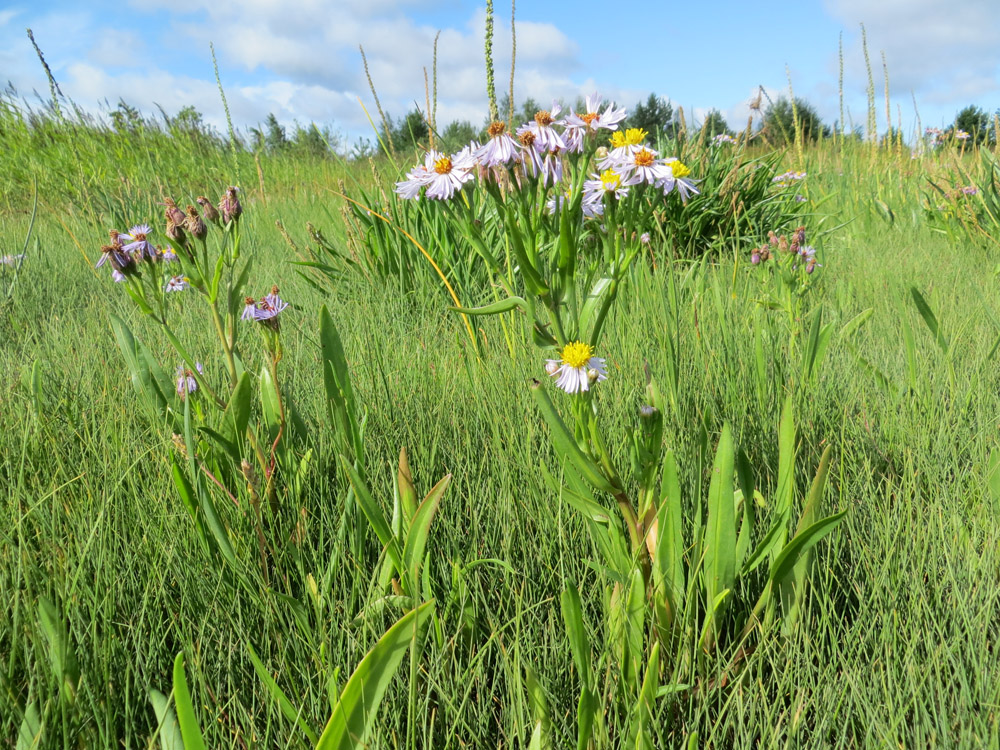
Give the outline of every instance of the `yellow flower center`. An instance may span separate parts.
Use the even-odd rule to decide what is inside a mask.
[[[639,145],[643,142],[648,134],[644,129],[638,128],[629,128],[624,133],[620,130],[613,133],[610,140],[612,147],[617,148]]]
[[[437,174],[448,174],[452,169],[452,160],[447,156],[443,156],[435,161],[434,169]]]
[[[621,185],[621,176],[609,168],[603,172],[600,177],[603,187],[605,191],[611,191],[619,189]]]
[[[635,165],[638,167],[650,167],[654,162],[654,156],[651,152],[644,148],[635,154]]]
[[[589,126],[599,115],[598,113],[591,113],[589,112],[584,114],[579,115],[580,119]]]
[[[536,136],[534,132],[529,130],[526,130],[519,136],[519,140],[523,146],[527,147],[531,147],[536,139]]]
[[[502,135],[506,129],[506,123],[499,121],[494,121],[489,125],[487,132],[490,138]]]
[[[551,125],[554,121],[549,111],[539,111],[534,115],[534,119],[539,126],[544,127]]]
[[[679,161],[672,161],[670,165],[674,177],[679,179],[691,174],[691,170],[685,165]]]
[[[575,369],[579,369],[587,365],[593,353],[592,347],[588,344],[581,342],[571,342],[564,347],[561,354],[561,359],[563,363]]]

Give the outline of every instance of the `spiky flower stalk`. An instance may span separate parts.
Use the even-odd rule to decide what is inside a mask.
[[[489,102],[491,122],[495,122],[499,119],[496,99],[494,73],[494,68],[492,56],[493,32],[493,4],[492,0],[486,0],[486,9],[485,46],[485,54],[487,85],[487,93]]]

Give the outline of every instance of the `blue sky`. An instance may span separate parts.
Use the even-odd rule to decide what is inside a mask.
[[[370,133],[358,97],[374,112],[357,45],[363,44],[383,107],[397,117],[424,98],[423,67],[431,68],[434,35],[441,30],[438,54],[438,123],[461,118],[481,123],[486,111],[482,3],[445,0],[132,0],[77,2],[63,0],[0,0],[0,75],[26,96],[48,88],[24,29],[31,26],[65,94],[89,112],[105,112],[120,99],[151,113],[158,104],[171,114],[190,103],[218,127],[224,122],[208,49],[213,41],[235,122],[240,129],[258,124],[272,111],[286,124],[317,122],[342,133],[347,141]],[[796,95],[811,101],[829,123],[838,118],[838,37],[844,35],[845,101],[856,125],[865,122],[867,76],[860,41],[860,24],[865,23],[874,72],[880,130],[885,131],[883,52],[888,63],[894,125],[900,111],[907,134],[915,127],[914,97],[924,126],[947,124],[960,107],[973,102],[991,112],[1000,107],[1000,17],[994,0],[945,3],[937,0],[821,0],[699,3],[552,1],[528,3],[522,0],[516,15],[517,56],[515,98],[572,100],[595,90],[629,107],[652,91],[669,98],[697,122],[709,108],[719,108],[737,129],[746,122],[748,100],[760,85],[773,97],[788,90],[787,66]],[[497,2],[494,56],[499,90],[507,90],[510,64],[510,6]]]

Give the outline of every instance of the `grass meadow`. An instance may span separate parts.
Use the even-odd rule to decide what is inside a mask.
[[[580,680],[560,605],[569,583],[579,590],[599,706],[591,747],[623,747],[630,719],[616,674],[614,626],[603,618],[614,590],[587,524],[544,477],[563,469],[528,385],[545,371],[518,310],[473,319],[476,347],[433,267],[416,251],[371,263],[333,263],[314,241],[313,229],[343,255],[376,253],[374,230],[345,223],[343,191],[358,199],[390,191],[411,160],[362,162],[240,151],[151,130],[126,133],[44,117],[30,127],[7,110],[0,124],[0,254],[26,254],[21,267],[0,265],[0,709],[0,744],[19,747],[194,747],[178,697],[175,658],[182,653],[193,718],[208,748],[312,747],[354,669],[401,614],[387,603],[383,545],[363,516],[340,461],[342,425],[328,406],[320,348],[320,308],[325,304],[340,336],[364,433],[365,479],[375,501],[391,516],[399,452],[405,447],[419,496],[451,474],[425,548],[423,594],[438,601],[433,634],[388,674],[365,748],[577,747]],[[927,217],[933,185],[980,185],[975,205],[988,205],[995,162],[988,151],[945,148],[923,154],[834,138],[774,153],[751,143],[745,153],[806,172],[800,217],[821,250],[807,311],[822,309],[826,348],[809,377],[800,375],[798,321],[766,306],[768,270],[750,263],[750,237],[699,235],[683,251],[660,235],[631,267],[607,322],[602,346],[609,377],[595,389],[607,435],[628,435],[646,398],[644,365],[669,394],[662,440],[675,456],[684,515],[692,514],[711,477],[711,457],[726,421],[755,478],[764,515],[779,482],[779,419],[789,393],[795,409],[795,495],[804,496],[825,448],[831,448],[824,507],[847,512],[837,529],[815,546],[799,625],[739,640],[732,625],[698,668],[662,663],[661,688],[647,705],[640,747],[932,747],[983,748],[999,744],[1000,485],[998,440],[1000,301],[996,291],[996,225]],[[162,197],[218,196],[230,184],[241,185],[243,253],[253,256],[251,287],[281,286],[282,390],[308,428],[310,460],[280,508],[266,509],[262,526],[276,547],[267,578],[243,587],[201,538],[172,478],[172,429],[149,417],[112,331],[112,314],[121,319],[169,372],[178,361],[169,339],[96,264],[107,229],[147,220],[162,232]],[[441,264],[463,306],[488,304],[496,288],[466,255],[441,256],[446,228],[415,222],[409,230]],[[171,311],[173,330],[197,359],[209,362],[214,333],[191,305],[178,303]],[[256,555],[248,504],[221,499],[218,506],[240,557]],[[765,575],[760,569],[737,582],[735,596],[754,599]],[[627,437],[607,446],[615,461],[628,464]],[[262,347],[247,335],[246,359]],[[738,671],[724,669],[742,645]],[[223,383],[222,366],[205,377]]]

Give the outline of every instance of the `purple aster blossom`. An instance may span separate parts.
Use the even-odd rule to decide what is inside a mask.
[[[560,149],[553,149],[546,154],[542,163],[541,174],[543,185],[555,185],[563,180],[563,161],[560,155]]]
[[[976,186],[969,185],[964,187],[960,188],[960,192],[965,196],[976,195],[978,194],[978,190]]]
[[[279,323],[277,316],[289,305],[278,296],[278,286],[273,286],[269,294],[257,301],[250,297],[246,297],[244,310],[241,316],[241,320],[254,320],[265,324],[277,329]]]
[[[120,283],[126,281],[126,276],[121,272],[116,269],[112,269],[112,278],[115,283]]]
[[[124,250],[118,239],[118,232],[111,231],[112,238],[110,244],[102,246],[101,251],[102,254],[95,265],[95,268],[99,268],[110,260],[112,267],[119,271],[125,268],[131,263],[132,259]]]
[[[735,138],[725,133],[721,133],[714,136],[712,140],[712,144],[718,146],[725,144],[734,144],[737,142]]]
[[[467,165],[463,167],[456,166],[455,159],[459,158],[440,154],[432,151],[427,156],[434,156],[433,168],[426,179],[427,190],[426,198],[445,200],[449,199],[467,182],[473,178],[472,165],[468,165],[468,159],[463,157],[462,162]],[[461,151],[458,156],[462,156]]]
[[[122,250],[126,253],[128,253],[138,260],[146,258],[151,260],[156,257],[156,251],[152,244],[148,241],[147,237],[152,231],[148,224],[134,225],[127,233],[119,234],[117,239],[123,245]]]
[[[572,153],[582,152],[586,135],[595,133],[600,129],[617,130],[620,122],[626,118],[626,108],[619,108],[612,102],[601,113],[602,97],[595,93],[586,97],[585,103],[586,111],[582,113],[570,113],[561,123],[565,129],[563,136],[566,142],[568,151]]]
[[[441,155],[435,151],[428,151],[425,155],[424,164],[418,164],[406,174],[406,179],[396,183],[394,191],[404,199],[418,199],[423,188],[427,186],[433,176],[434,162]]]
[[[177,384],[176,390],[179,397],[183,400],[189,394],[193,393],[198,390],[198,384],[193,372],[182,364],[178,366],[176,370]],[[196,369],[199,375],[203,374],[203,368],[201,362],[196,362]]]
[[[190,288],[189,280],[182,275],[172,276],[165,286],[165,292],[169,292],[182,291]]]
[[[552,126],[557,123],[556,118],[561,111],[561,106],[554,100],[550,111],[541,110],[535,113],[533,122],[523,124],[516,130],[516,135],[520,137],[526,132],[530,132],[535,136],[534,141],[536,147],[541,151],[551,151],[555,149],[565,150],[567,145],[563,138]]]
[[[165,248],[160,250],[159,257],[161,261],[168,262],[178,262],[178,257],[176,253],[172,247],[168,246]]]
[[[501,121],[491,122],[487,131],[489,138],[474,154],[475,158],[484,167],[508,166],[517,159],[519,149],[517,143],[506,131],[506,124]]]

